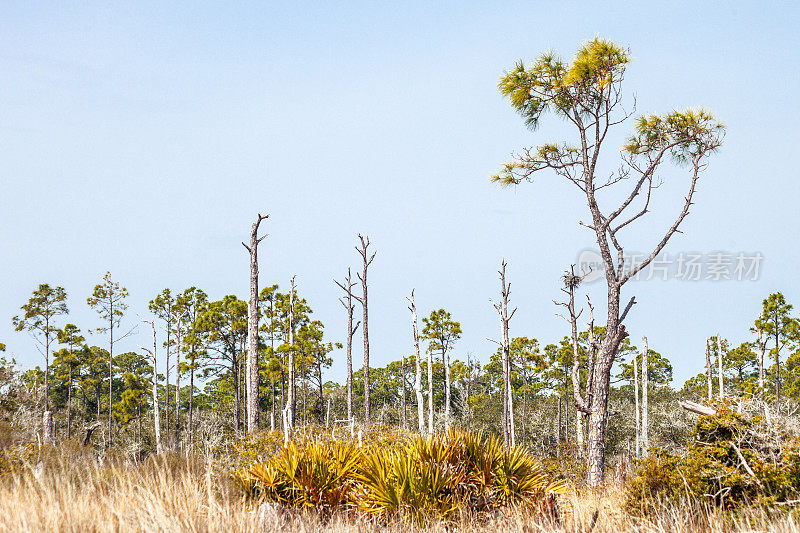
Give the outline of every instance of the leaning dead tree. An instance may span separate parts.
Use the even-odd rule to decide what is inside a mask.
[[[247,342],[248,346],[247,359],[247,379],[246,383],[247,405],[247,432],[251,433],[258,429],[259,407],[258,341],[258,329],[259,317],[258,298],[259,294],[258,287],[258,245],[267,235],[258,238],[259,224],[270,216],[258,214],[256,219],[251,228],[250,239],[250,245],[242,244],[248,252],[250,257],[250,297],[248,311],[248,333]]]
[[[504,442],[506,446],[515,446],[515,432],[511,375],[511,365],[509,331],[509,323],[517,309],[515,308],[509,313],[508,307],[510,291],[510,283],[506,283],[506,262],[503,258],[499,272],[501,285],[501,300],[497,303],[490,300],[500,316],[501,326],[501,342],[493,341],[500,345],[502,350],[503,386],[503,430]]]
[[[535,128],[543,114],[550,111],[567,122],[576,134],[571,141],[547,144],[525,149],[504,165],[493,180],[506,186],[532,180],[541,171],[551,171],[573,184],[584,198],[590,220],[580,223],[594,234],[603,268],[607,289],[605,332],[594,365],[588,370],[593,379],[590,398],[583,398],[577,407],[589,416],[588,461],[590,486],[597,487],[603,482],[611,373],[620,344],[628,335],[624,321],[635,299],[621,306],[622,288],[659,255],[690,212],[699,178],[707,166],[709,156],[721,146],[725,127],[703,108],[640,117],[636,120],[633,134],[622,148],[622,166],[606,179],[598,166],[602,146],[610,129],[632,116],[623,108],[622,83],[630,57],[628,51],[609,41],[597,38],[581,46],[571,64],[552,53],[545,54],[529,67],[520,62],[500,79],[499,88],[530,127]],[[652,194],[659,184],[657,174],[663,162],[670,159],[690,169],[684,203],[672,223],[658,236],[642,262],[628,264],[621,232],[650,213]],[[601,192],[623,183],[631,184],[629,188],[601,199]],[[602,206],[608,202],[616,202],[607,207]]]
[[[421,379],[421,374],[420,351],[417,314],[416,316],[416,308],[414,298],[414,289],[412,289],[410,297],[406,297],[409,302],[408,310],[410,310],[412,319],[412,329],[415,351],[415,374],[414,389],[417,403],[418,421],[418,430],[421,435],[425,432],[425,427],[424,404]],[[432,404],[432,399],[428,401]]]
[[[153,345],[152,350],[146,347],[141,348],[147,353],[153,366],[152,388],[153,402],[154,424],[154,432],[156,444],[156,452],[159,456],[163,451],[162,446],[161,427],[160,412],[158,394],[157,352],[156,330],[154,321],[143,320],[144,323],[149,324],[152,334]]]
[[[360,246],[356,246],[356,250],[362,258],[362,272],[356,274],[362,285],[362,296],[353,295],[353,297],[362,304],[362,331],[364,350],[363,372],[364,386],[364,423],[368,428],[370,424],[370,387],[369,360],[370,352],[368,324],[368,289],[367,278],[368,268],[372,263],[375,256],[375,251],[370,255],[369,251],[370,241],[368,236],[366,237],[359,234]]]
[[[360,321],[353,325],[354,313],[354,307],[353,303],[354,296],[352,290],[356,283],[351,280],[351,271],[349,267],[344,283],[334,280],[334,281],[347,295],[339,300],[347,312],[347,330],[346,353],[347,377],[347,418],[349,422],[353,419],[353,415],[352,358],[352,340],[361,322]]]

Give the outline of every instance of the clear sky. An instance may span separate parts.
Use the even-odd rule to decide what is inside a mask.
[[[650,345],[673,361],[677,383],[701,371],[705,338],[717,332],[737,343],[745,341],[762,299],[777,290],[798,306],[797,206],[800,195],[795,128],[800,121],[799,9],[792,2],[567,2],[477,3],[438,2],[128,3],[3,2],[0,6],[0,274],[0,339],[23,366],[43,363],[28,335],[14,332],[10,321],[40,282],[66,287],[73,321],[85,330],[102,325],[84,301],[107,269],[130,290],[130,310],[124,322],[131,327],[147,314],[147,301],[165,286],[178,291],[195,284],[217,299],[228,293],[248,297],[249,259],[241,245],[257,212],[270,213],[260,251],[262,286],[278,282],[285,291],[292,274],[333,340],[344,340],[345,319],[333,281],[357,263],[356,233],[368,233],[378,253],[370,273],[370,331],[373,365],[381,365],[413,350],[405,297],[415,286],[420,314],[445,306],[465,330],[455,354],[487,360],[500,325],[489,300],[498,293],[497,267],[505,256],[516,312],[511,333],[554,343],[569,331],[551,300],[560,298],[558,276],[592,244],[592,234],[577,223],[588,216],[577,189],[548,174],[514,189],[499,189],[487,180],[513,150],[565,137],[568,131],[553,118],[531,133],[496,90],[497,78],[517,61],[553,49],[569,59],[582,41],[600,35],[628,46],[634,59],[626,75],[626,92],[637,97],[637,111],[651,113],[702,104],[729,126],[725,144],[702,179],[692,213],[667,249],[669,253],[759,252],[764,256],[758,281],[638,281],[627,286],[624,297],[638,297],[628,321],[635,345],[647,334]],[[629,250],[646,252],[680,208],[687,173],[666,171],[653,215],[628,233]],[[631,126],[625,123],[607,146],[606,171],[618,166],[617,147]],[[135,349],[148,342],[145,327],[119,350]],[[327,378],[342,379],[344,364],[341,350]],[[587,286],[599,308],[605,296],[602,282]]]

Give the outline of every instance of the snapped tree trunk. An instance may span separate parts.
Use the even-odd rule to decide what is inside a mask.
[[[248,345],[247,358],[247,433],[257,432],[259,416],[259,400],[258,395],[259,391],[258,354],[258,326],[259,320],[258,299],[259,295],[258,290],[258,245],[266,236],[258,237],[259,224],[269,216],[263,216],[259,213],[251,228],[250,245],[242,243],[249,253],[250,259],[250,297],[248,311],[248,332],[247,341]]]
[[[499,315],[501,323],[501,340],[500,344],[502,352],[503,378],[503,428],[504,442],[506,446],[515,446],[515,435],[511,375],[511,366],[509,332],[509,323],[517,309],[515,308],[509,314],[509,307],[510,283],[506,283],[506,268],[507,264],[503,258],[501,262],[501,267],[498,272],[501,284],[501,300],[497,303],[492,302]]]

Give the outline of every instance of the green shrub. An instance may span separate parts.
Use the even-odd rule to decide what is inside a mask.
[[[497,438],[453,429],[447,433],[413,440],[389,438],[387,445],[375,446],[376,438],[371,438],[372,444],[360,447],[354,443],[319,439],[291,443],[267,461],[254,465],[236,474],[247,499],[274,501],[293,508],[313,508],[324,513],[340,510],[358,509],[365,514],[386,518],[400,517],[422,522],[430,518],[453,518],[464,513],[474,515],[513,505],[538,505],[545,497],[562,489],[562,482],[552,482],[539,461],[521,448],[506,449]]]

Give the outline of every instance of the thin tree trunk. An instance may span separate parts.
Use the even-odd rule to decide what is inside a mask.
[[[180,318],[176,321],[177,328],[176,332],[177,336],[176,365],[176,379],[175,402],[175,425],[174,429],[175,435],[175,440],[174,445],[177,452],[180,448],[180,378],[181,374],[180,363],[180,356],[182,348],[182,340]]]
[[[634,400],[635,408],[634,412],[635,424],[635,455],[636,459],[641,459],[641,445],[640,413],[639,392],[639,384],[637,358],[634,355],[633,362],[633,381],[635,402]]]
[[[710,339],[707,339],[706,344],[706,363],[707,385],[707,397],[710,401],[713,396],[713,387],[712,366],[710,352]]]
[[[407,419],[406,396],[406,381],[405,358],[404,354],[401,358],[402,389],[402,425],[403,429],[407,429]]]
[[[347,420],[353,419],[353,388],[352,365],[352,343],[353,337],[359,326],[360,321],[353,327],[354,306],[352,302],[354,296],[351,289],[357,284],[351,280],[351,271],[348,267],[348,272],[344,284],[334,280],[337,285],[345,291],[346,295],[346,299],[340,298],[339,300],[346,309],[348,318],[347,323],[346,357],[347,373]]]
[[[152,331],[153,345],[152,351],[145,349],[150,354],[153,365],[152,389],[154,420],[154,432],[156,444],[156,451],[157,455],[162,455],[162,450],[161,427],[159,401],[157,387],[158,383],[157,362],[157,342],[155,326],[155,319],[152,321],[144,321],[150,325]],[[141,437],[141,415],[139,412],[140,430],[140,439]]]
[[[259,389],[258,360],[258,324],[259,320],[258,299],[258,245],[266,236],[259,238],[258,233],[259,225],[268,216],[263,216],[259,213],[256,220],[252,225],[250,237],[250,246],[242,243],[249,253],[250,259],[250,297],[248,311],[248,332],[247,341],[248,345],[247,360],[247,432],[252,433],[258,429],[259,411],[259,403],[258,399]]]
[[[719,380],[719,394],[720,398],[724,398],[724,384],[723,359],[724,357],[722,347],[721,339],[719,333],[717,333],[716,343],[717,347],[717,352]]]
[[[434,431],[434,407],[433,384],[433,374],[432,353],[429,347],[427,351],[427,371],[428,393],[428,435],[433,435]]]
[[[648,351],[649,353],[647,338],[643,336],[642,373],[642,393],[643,397],[642,406],[642,433],[643,455],[647,457],[649,449],[649,414],[648,401],[649,379],[649,364]]]
[[[234,393],[234,418],[236,435],[240,437],[241,423],[241,380],[242,378],[239,364],[234,355],[234,362],[232,366]],[[249,423],[249,402],[247,406],[248,410],[248,432],[250,432]],[[250,387],[249,377],[245,386]]]
[[[763,337],[763,333],[760,329],[758,332],[758,345],[759,349],[758,360],[758,390],[759,400],[763,401],[763,396],[765,384],[764,381],[765,376],[764,367],[764,363],[766,344],[767,343],[762,341]]]
[[[165,428],[166,440],[169,441],[170,421],[170,394],[169,385],[170,363],[171,335],[171,309],[168,310],[166,328],[165,363],[165,390],[164,399],[165,409],[164,413],[165,417],[164,428]]]
[[[777,306],[775,312],[775,364],[776,368],[775,377],[775,383],[776,399],[775,397],[776,414],[780,415],[780,364],[779,351],[780,347],[779,342],[779,320]]]
[[[501,283],[501,299],[499,303],[492,303],[500,316],[501,324],[501,340],[503,375],[503,423],[504,445],[515,446],[515,435],[513,405],[511,375],[510,343],[509,338],[509,323],[516,311],[516,307],[510,314],[508,306],[510,291],[510,283],[506,283],[505,275],[507,263],[502,259],[501,268],[498,272]]]
[[[412,328],[415,351],[415,377],[414,388],[417,404],[417,410],[418,432],[421,434],[425,432],[424,405],[421,377],[420,351],[416,309],[414,299],[414,290],[412,289],[411,295],[408,299],[410,304],[409,307],[412,317]]]
[[[361,247],[356,249],[362,257],[362,273],[357,274],[362,286],[362,295],[359,299],[362,305],[363,312],[362,323],[363,321],[362,331],[364,347],[364,361],[363,366],[365,422],[366,427],[370,427],[370,370],[369,363],[370,351],[368,321],[368,286],[367,279],[368,269],[375,257],[375,252],[369,257],[368,248],[370,244],[369,238],[359,235]]]
[[[288,342],[289,346],[288,365],[288,390],[286,406],[287,408],[287,421],[289,427],[293,427],[295,423],[296,399],[295,367],[294,346],[294,304],[295,282],[295,277],[293,276],[290,283],[289,307]]]
[[[110,339],[109,362],[109,373],[108,396],[108,418],[107,427],[108,435],[107,446],[111,448],[112,442],[112,393],[113,371],[113,352],[114,336],[113,325],[114,321],[113,308],[113,302],[110,306],[111,311],[108,316],[111,316],[110,323]]]
[[[449,430],[450,426],[451,408],[451,389],[450,366],[449,355],[444,343],[442,343],[443,348],[442,352],[445,378],[445,408],[444,412],[445,424],[445,429]]]
[[[67,414],[67,438],[69,439],[71,436],[71,416],[72,408],[71,410],[72,388],[72,359],[70,356],[70,363],[68,369],[68,391]],[[70,349],[70,353],[72,353],[72,349]]]
[[[560,455],[560,445],[562,441],[562,398],[558,396],[557,411],[556,437],[557,449],[557,454]]]

